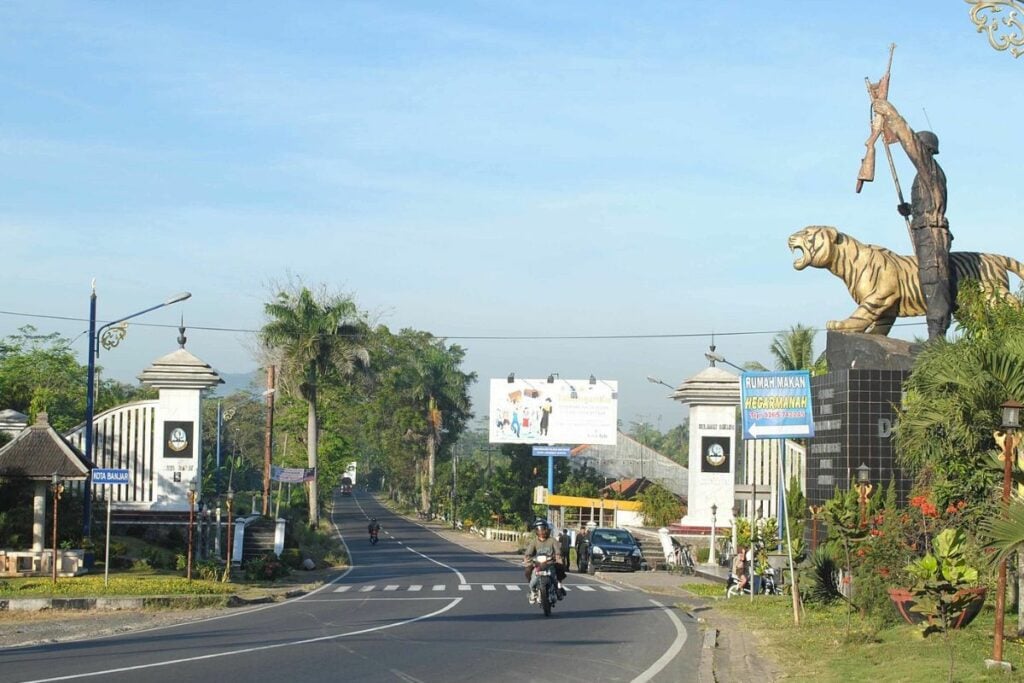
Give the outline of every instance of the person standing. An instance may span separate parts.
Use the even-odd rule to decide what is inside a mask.
[[[564,566],[564,571],[568,572],[570,568],[570,564],[569,562],[571,542],[569,531],[567,528],[563,528],[562,532],[559,534],[558,539],[560,545],[561,555]]]
[[[744,591],[748,581],[747,570],[746,548],[741,545],[737,547],[737,551],[732,562],[732,573],[736,580],[740,594]]]
[[[897,206],[898,213],[909,220],[914,250],[918,263],[918,277],[926,305],[926,316],[929,340],[943,338],[950,325],[954,294],[950,275],[949,254],[952,238],[946,216],[947,188],[946,175],[935,159],[940,150],[937,136],[931,131],[914,132],[891,103],[879,97],[873,101],[874,112],[882,117],[886,129],[898,140],[915,167],[917,172],[913,181],[910,204],[902,203]]]
[[[587,556],[589,545],[589,534],[587,528],[581,525],[576,538],[576,555],[578,572],[585,573],[587,569]]]

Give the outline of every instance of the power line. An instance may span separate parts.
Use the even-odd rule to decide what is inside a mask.
[[[648,339],[674,339],[766,335],[784,334],[789,330],[747,330],[747,331],[638,334],[578,335],[450,335],[434,334],[437,338],[467,341],[544,341],[567,340],[625,340]],[[30,313],[14,311],[0,310],[0,315],[89,323],[87,318]],[[244,328],[235,328],[193,325],[188,325],[188,330],[257,334],[259,330]],[[179,325],[154,323],[132,322],[137,326],[158,328],[177,329]],[[906,327],[925,325],[921,322],[895,323],[892,327]],[[815,332],[826,331],[822,328],[813,328]]]

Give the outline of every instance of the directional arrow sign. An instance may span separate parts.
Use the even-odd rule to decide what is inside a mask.
[[[808,438],[814,436],[809,371],[745,372],[741,374],[741,403],[744,437],[752,439],[767,438]]]

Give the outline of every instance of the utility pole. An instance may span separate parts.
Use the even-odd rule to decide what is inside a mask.
[[[267,388],[266,395],[267,399],[264,446],[264,466],[263,481],[262,514],[265,518],[270,514],[270,492],[271,470],[272,442],[275,384],[275,367],[272,363],[267,369]]]

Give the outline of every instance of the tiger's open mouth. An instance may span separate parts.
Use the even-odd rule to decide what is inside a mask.
[[[793,264],[794,269],[798,270],[802,270],[810,264],[810,256],[800,233],[797,233],[789,237],[788,244],[791,252],[795,254],[795,258]]]

